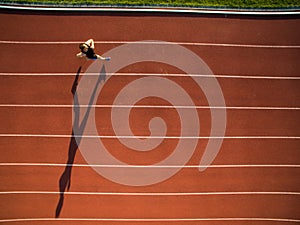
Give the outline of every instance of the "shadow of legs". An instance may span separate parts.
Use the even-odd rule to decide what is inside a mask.
[[[59,185],[60,197],[56,210],[56,217],[59,217],[63,204],[64,198],[64,192],[70,188],[71,180],[72,165],[73,165],[76,153],[78,148],[73,132],[72,133],[72,137],[70,142],[69,149],[68,160],[64,171],[61,176],[59,180]]]

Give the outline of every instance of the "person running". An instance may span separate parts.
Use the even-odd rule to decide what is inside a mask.
[[[88,59],[93,59],[93,60],[97,59],[109,61],[112,58],[108,57],[103,57],[95,53],[95,48],[93,39],[90,39],[85,42],[80,44],[79,47],[81,51],[76,56],[80,58],[86,57]]]

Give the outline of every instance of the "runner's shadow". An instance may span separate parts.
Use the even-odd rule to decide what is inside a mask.
[[[72,169],[77,150],[80,144],[82,137],[79,137],[82,135],[86,125],[92,106],[98,87],[101,82],[106,80],[105,66],[103,65],[98,78],[94,89],[92,94],[85,114],[83,118],[81,123],[79,124],[80,111],[80,107],[77,94],[76,93],[81,68],[80,66],[78,70],[73,83],[71,91],[73,96],[74,101],[74,105],[73,109],[74,113],[74,119],[72,133],[69,145],[68,153],[68,157],[64,172],[62,174],[59,180],[59,187],[60,197],[56,209],[55,216],[57,219],[60,215],[63,205],[64,201],[64,197],[65,191],[70,189],[71,183],[71,177]],[[76,138],[74,133],[74,129],[76,132]]]

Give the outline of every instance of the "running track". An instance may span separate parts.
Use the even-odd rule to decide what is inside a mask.
[[[0,224],[9,224],[185,224],[300,224],[300,91],[300,17],[264,17],[181,15],[92,13],[88,14],[64,13],[60,14],[1,11],[0,106],[1,129],[0,134],[1,151],[0,162]],[[73,97],[71,90],[75,77],[88,69],[92,62],[85,62],[76,58],[79,41],[94,38],[98,52],[102,54],[118,46],[133,41],[156,40],[178,43],[200,56],[215,74],[223,92],[226,103],[227,121],[225,137],[219,153],[207,170],[200,172],[197,168],[210,134],[210,110],[203,94],[188,77],[176,68],[153,62],[141,63],[126,67],[107,81],[96,106],[96,123],[103,136],[103,141],[114,156],[129,164],[150,165],[168,157],[178,140],[166,139],[161,146],[150,152],[134,152],[120,144],[110,125],[110,113],[114,98],[123,86],[141,77],[171,74],[169,78],[188,91],[196,106],[201,126],[197,148],[188,163],[175,175],[161,183],[139,187],[133,187],[114,183],[101,176],[88,166],[72,137],[72,111]],[[168,102],[155,98],[147,98],[139,102],[140,107],[132,108],[130,123],[135,136],[149,136],[148,123],[153,116],[161,116],[170,129],[167,134],[172,137],[180,135],[180,125],[176,111]],[[70,178],[70,189],[66,190],[67,178]],[[60,190],[64,197],[64,203],[60,204]],[[59,218],[54,218],[59,206]]]

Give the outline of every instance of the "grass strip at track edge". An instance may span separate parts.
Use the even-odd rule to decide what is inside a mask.
[[[237,5],[231,4],[227,5],[221,4],[220,5],[216,4],[209,4],[205,5],[200,4],[196,5],[190,4],[130,4],[122,3],[116,4],[102,3],[89,3],[88,1],[84,1],[87,3],[77,3],[77,0],[73,3],[59,3],[56,1],[22,1],[0,0],[0,8],[2,4],[3,5],[13,6],[36,7],[62,8],[100,8],[98,7],[105,8],[130,8],[135,9],[133,8],[152,9],[171,9],[176,10],[174,9],[195,10],[222,10],[226,11],[229,10],[242,11],[240,12],[247,11],[291,11],[295,11],[300,10],[300,3],[292,6],[286,5],[275,6],[269,5],[257,6]]]

